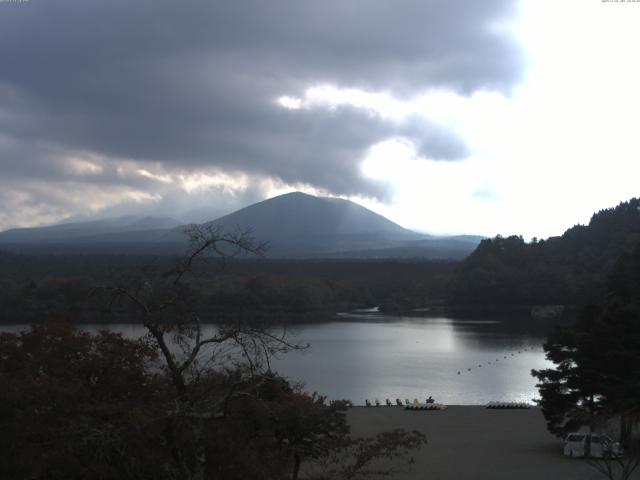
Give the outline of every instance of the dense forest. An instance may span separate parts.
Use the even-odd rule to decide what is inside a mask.
[[[640,240],[640,199],[634,198],[615,207],[601,211],[593,215],[588,225],[577,225],[566,231],[562,236],[541,240],[534,239],[528,243],[520,236],[498,237],[482,241],[475,251],[457,267],[450,288],[450,302],[456,304],[506,304],[525,305],[548,304],[581,305],[604,290],[607,277],[618,259],[623,255],[632,251]]]
[[[594,214],[588,225],[573,226],[561,236],[527,242],[520,236],[500,237],[484,240],[468,258],[461,262],[414,259],[357,259],[277,260],[258,257],[235,259],[209,258],[186,283],[191,302],[205,312],[204,321],[214,322],[235,317],[281,322],[327,320],[340,311],[378,306],[386,313],[409,313],[417,309],[467,307],[477,309],[542,305],[581,305],[604,291],[607,276],[618,259],[640,242],[640,199],[633,199],[617,206]],[[142,278],[153,279],[167,274],[180,261],[180,257],[145,255],[35,255],[0,252],[0,323],[35,323],[50,320],[62,320],[80,323],[101,323],[114,321],[99,293],[103,285],[132,282]]]
[[[406,311],[426,305],[442,305],[446,297],[446,291],[455,263],[442,261],[406,260],[286,260],[246,259],[221,261],[215,258],[202,265],[185,286],[189,289],[190,301],[205,313],[204,321],[214,322],[238,317],[281,322],[322,320],[331,319],[336,312],[379,305],[387,311]],[[103,323],[113,321],[113,315],[106,307],[108,303],[100,294],[102,287],[109,284],[133,282],[141,278],[157,278],[167,274],[181,259],[177,257],[90,255],[35,255],[0,253],[0,323],[36,323],[49,320],[63,320],[78,323]]]

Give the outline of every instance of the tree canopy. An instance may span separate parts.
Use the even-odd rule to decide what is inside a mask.
[[[544,346],[548,358],[556,367],[532,372],[540,380],[541,405],[550,430],[560,435],[584,425],[595,427],[598,423],[616,415],[623,419],[622,435],[623,439],[629,435],[630,422],[638,421],[640,390],[640,243],[633,252],[621,256],[607,282],[607,290],[601,300],[583,309],[577,322],[573,327],[556,329]]]
[[[608,276],[620,256],[631,252],[640,239],[640,199],[634,198],[615,207],[595,213],[587,226],[577,225],[567,230],[562,236],[541,240],[535,239],[528,243],[520,236],[498,237],[482,241],[475,251],[458,266],[451,284],[450,301],[455,304],[506,304],[525,305],[550,304],[583,305],[606,288]]]

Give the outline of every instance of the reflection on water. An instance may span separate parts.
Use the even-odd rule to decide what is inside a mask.
[[[475,320],[359,314],[340,317],[341,321],[287,327],[290,335],[300,343],[312,345],[307,351],[290,353],[271,363],[275,370],[295,381],[304,381],[308,390],[325,394],[334,399],[341,398],[349,399],[358,404],[363,404],[365,399],[404,398],[423,400],[431,394],[437,401],[449,404],[483,404],[492,400],[527,401],[537,397],[534,378],[530,374],[531,369],[546,368],[549,364],[544,358],[542,347],[549,327],[529,319],[522,320],[514,319],[500,321],[491,319]],[[126,337],[135,338],[146,333],[141,325],[109,325],[110,329],[123,332]],[[4,326],[3,330],[16,330],[25,326]],[[83,326],[84,329],[94,331],[105,327]]]
[[[274,364],[281,373],[293,379],[304,379],[309,390],[327,394],[332,398],[346,398],[363,405],[365,399],[424,398],[431,395],[438,401],[450,404],[483,404],[493,400],[529,401],[537,396],[534,379],[530,374],[531,369],[546,368],[549,364],[544,358],[542,347],[548,327],[534,324],[532,320],[503,322],[494,320],[456,320],[448,318],[426,318],[379,316],[374,319],[366,315],[350,317],[347,321],[302,326],[294,331],[296,337],[311,344],[309,351],[291,353]]]

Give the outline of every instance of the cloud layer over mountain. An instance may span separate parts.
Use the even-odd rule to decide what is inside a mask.
[[[0,3],[0,166],[1,201],[0,228],[40,222],[91,208],[100,208],[124,202],[157,201],[205,187],[220,202],[253,188],[259,197],[266,183],[305,184],[334,194],[367,196],[385,200],[389,185],[363,177],[360,164],[372,145],[397,136],[411,142],[422,157],[446,162],[464,159],[468,152],[464,140],[446,126],[420,118],[394,119],[355,105],[318,103],[297,108],[295,102],[311,88],[324,85],[383,93],[406,99],[429,89],[444,88],[465,95],[482,88],[507,92],[520,79],[522,64],[516,43],[500,25],[513,15],[513,1],[501,0],[443,2],[416,0],[385,2],[331,0],[311,3],[288,0],[228,2],[215,1],[121,0]],[[291,98],[293,109],[278,99]]]

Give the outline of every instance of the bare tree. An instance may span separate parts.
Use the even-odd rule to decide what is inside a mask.
[[[611,454],[607,452],[603,458],[588,458],[588,464],[610,480],[629,480],[635,471],[640,465],[640,439],[630,439],[627,443],[624,455],[620,456]]]
[[[193,289],[198,290],[202,265],[212,253],[219,260],[245,254],[262,255],[266,245],[257,243],[246,230],[228,234],[213,225],[191,226],[187,232],[191,242],[189,254],[177,266],[161,274],[149,274],[109,289],[111,310],[134,315],[146,326],[148,343],[160,353],[171,390],[171,403],[164,417],[164,441],[168,456],[163,469],[169,479],[201,480],[227,467],[220,463],[220,449],[208,449],[222,439],[217,434],[249,417],[263,424],[242,437],[250,442],[259,437],[269,443],[261,468],[266,469],[273,455],[273,464],[283,466],[276,457],[291,463],[292,478],[299,478],[302,462],[316,465],[309,474],[313,477],[318,468],[323,469],[322,478],[367,478],[372,475],[389,476],[393,471],[383,467],[373,468],[380,460],[402,457],[426,442],[423,433],[402,431],[386,432],[370,439],[351,439],[346,418],[346,402],[337,402],[327,406],[324,398],[291,389],[286,381],[271,372],[270,358],[288,351],[307,348],[290,341],[284,328],[273,329],[244,319],[227,320],[211,325],[203,321]],[[236,452],[226,450],[231,456]]]
[[[594,468],[604,476],[611,480],[629,480],[637,468],[640,464],[640,455],[636,447],[635,451],[627,452],[624,456],[612,458],[610,457],[599,459],[592,458],[588,460],[589,465]]]
[[[263,326],[238,321],[229,323],[204,326],[200,315],[190,297],[190,283],[198,280],[198,267],[213,253],[218,260],[244,254],[263,255],[266,245],[255,242],[249,231],[239,230],[231,234],[223,232],[219,227],[210,225],[193,225],[186,230],[191,246],[189,253],[179,265],[161,275],[144,276],[127,285],[122,284],[110,288],[112,307],[121,302],[132,308],[146,329],[149,342],[159,350],[175,393],[174,407],[166,414],[165,440],[171,452],[173,464],[166,467],[170,477],[193,480],[204,480],[207,463],[207,454],[205,446],[205,425],[207,421],[223,416],[231,396],[251,394],[241,388],[251,383],[249,379],[270,371],[270,358],[274,355],[302,347],[288,341],[284,328],[277,332]],[[224,375],[224,386],[211,378],[214,366],[235,373]],[[187,431],[188,440],[176,440]]]

